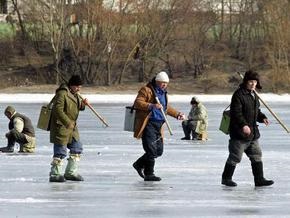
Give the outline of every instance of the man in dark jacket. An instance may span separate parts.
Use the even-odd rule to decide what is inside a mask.
[[[263,173],[262,152],[258,140],[260,135],[257,122],[267,125],[269,124],[267,117],[260,111],[260,105],[258,97],[255,92],[255,88],[261,89],[258,73],[251,71],[246,71],[243,82],[233,95],[231,100],[230,113],[230,126],[229,155],[226,162],[222,176],[222,184],[228,186],[236,186],[237,184],[231,179],[234,172],[236,165],[241,161],[243,153],[245,152],[251,162],[252,172],[254,176],[255,186],[268,186],[274,183],[272,180],[265,180]]]
[[[20,147],[19,152],[28,153],[33,153],[35,149],[36,145],[35,134],[34,128],[30,119],[26,116],[22,114],[16,112],[16,110],[11,106],[7,106],[4,113],[6,117],[10,120],[9,125],[8,123],[9,132],[6,133],[7,143],[7,147],[2,147],[1,146],[0,151],[6,153],[10,153],[14,152],[14,149],[15,143],[18,143]]]
[[[155,176],[154,171],[155,159],[163,154],[163,132],[162,128],[164,124],[165,119],[161,111],[162,109],[167,114],[180,120],[184,120],[184,114],[176,110],[168,104],[167,92],[166,89],[169,82],[169,78],[166,72],[162,71],[156,75],[150,83],[140,89],[134,103],[134,107],[136,111],[134,130],[134,136],[138,139],[142,138],[143,147],[145,154],[140,157],[136,162],[134,162],[133,166],[141,177],[144,178],[144,181],[161,181],[161,177]],[[156,97],[158,98],[160,103],[156,102]]]
[[[87,99],[82,100],[78,94],[81,88],[83,83],[79,75],[73,75],[69,80],[68,84],[63,84],[56,90],[56,94],[54,98],[51,121],[50,126],[50,142],[54,144],[53,151],[54,151],[49,180],[51,182],[65,182],[65,180],[79,181],[83,181],[83,177],[78,174],[77,163],[80,159],[83,150],[82,145],[79,139],[79,135],[78,128],[76,123],[80,110],[84,110],[88,103]],[[67,154],[67,150],[68,148],[70,153],[64,175],[64,177],[61,173],[61,168],[63,161]]]

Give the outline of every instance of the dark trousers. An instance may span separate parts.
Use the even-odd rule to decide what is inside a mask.
[[[163,122],[149,121],[145,128],[143,133],[142,140],[143,148],[145,152],[145,154],[139,158],[136,162],[139,167],[144,168],[144,172],[145,176],[148,175],[153,175],[154,173],[155,158],[160,157],[163,153],[163,140],[161,136],[161,131],[160,131],[163,124]]]
[[[195,138],[196,136],[195,130],[197,125],[197,121],[188,120],[184,120],[182,123],[182,127],[186,138],[190,138],[190,137],[192,133],[192,137]]]
[[[15,130],[11,130],[6,136],[8,141],[7,146],[13,148],[16,142],[20,144],[21,145],[27,143],[28,143],[28,142],[24,134],[19,132]]]
[[[262,153],[261,148],[259,144],[258,140],[247,141],[231,139],[230,138],[228,147],[229,151],[229,155],[226,162],[231,165],[234,166],[239,163],[241,162],[243,153],[247,153],[246,154],[252,163],[261,162],[262,160]]]

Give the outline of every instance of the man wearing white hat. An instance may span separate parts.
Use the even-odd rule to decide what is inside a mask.
[[[154,171],[155,159],[163,154],[163,125],[165,122],[165,118],[163,115],[161,110],[164,110],[165,114],[167,114],[180,120],[184,120],[184,114],[178,111],[171,107],[168,103],[167,93],[166,89],[169,82],[169,78],[166,72],[161,71],[148,84],[140,89],[134,103],[134,107],[136,111],[134,130],[134,136],[138,139],[142,139],[143,148],[145,152],[133,165],[139,175],[146,181],[160,181],[162,178],[155,176]],[[156,97],[158,98],[159,102],[157,102]]]

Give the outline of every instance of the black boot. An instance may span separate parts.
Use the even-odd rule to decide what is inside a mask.
[[[237,182],[236,184],[233,180],[232,182],[232,177],[236,166],[231,165],[227,163],[226,162],[222,176],[222,180],[221,184],[228,186],[235,187],[233,186],[237,186]]]
[[[144,156],[141,157],[136,161],[133,163],[133,166],[136,171],[137,171],[138,175],[142,178],[144,178],[144,172],[143,174],[144,166]]]
[[[14,151],[14,146],[9,146],[5,147],[1,147],[0,150],[1,152],[6,153],[13,153]]]
[[[180,139],[182,140],[190,140],[190,137],[184,137],[182,138]]]
[[[161,181],[161,178],[154,175],[154,168],[155,162],[154,158],[153,160],[149,159],[151,160],[147,160],[146,163],[144,171],[145,177],[144,176],[144,181]]]
[[[190,140],[190,135],[191,129],[189,129],[188,122],[189,121],[184,121],[182,122],[182,126],[184,133],[185,137],[181,138],[181,140]]]
[[[269,186],[273,184],[275,182],[271,180],[267,180],[264,178],[263,171],[263,163],[261,162],[252,162],[251,167],[252,165],[252,171],[254,176],[255,186]]]
[[[152,175],[146,175],[144,179],[144,181],[161,181],[161,178],[157,176],[156,177],[153,173]]]

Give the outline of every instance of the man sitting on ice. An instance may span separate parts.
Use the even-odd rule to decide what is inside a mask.
[[[31,120],[26,116],[22,114],[16,112],[16,111],[12,106],[8,106],[5,110],[5,115],[10,121],[8,125],[9,131],[6,135],[5,135],[8,141],[7,146],[8,147],[2,147],[1,146],[0,151],[6,153],[10,153],[14,152],[14,148],[16,141],[20,146],[19,152],[29,153],[33,153],[35,149],[36,144],[34,127],[33,126]]]

